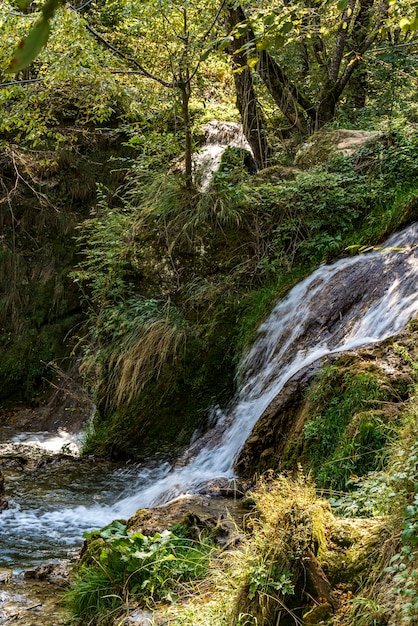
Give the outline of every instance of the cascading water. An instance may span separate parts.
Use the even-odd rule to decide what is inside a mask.
[[[199,152],[194,155],[193,162],[193,166],[194,172],[200,175],[200,187],[202,191],[206,191],[209,187],[212,179],[213,172],[217,171],[221,162],[222,155],[227,147],[232,147],[237,148],[251,152],[251,149],[244,135],[240,124],[232,122],[222,122],[214,120],[203,125],[203,131],[205,135],[205,142],[204,146]]]
[[[78,490],[72,484],[60,495],[46,498],[41,511],[35,497],[30,509],[23,498],[19,504],[19,494],[1,517],[0,543],[4,545],[11,541],[24,551],[25,545],[44,546],[44,558],[61,558],[70,545],[79,543],[83,530],[100,527],[117,518],[127,518],[140,507],[155,506],[195,489],[205,481],[218,477],[233,477],[235,460],[258,419],[290,378],[302,369],[326,355],[350,350],[382,340],[401,331],[408,321],[418,313],[416,288],[418,273],[418,225],[415,224],[387,241],[383,249],[341,260],[331,265],[324,265],[290,291],[286,298],[279,302],[259,330],[258,337],[241,366],[241,384],[230,410],[219,417],[213,429],[191,447],[181,462],[172,468],[167,464],[151,468],[112,471],[99,485],[95,495],[90,491],[81,493],[81,482]],[[10,564],[14,557],[8,554],[5,563]]]

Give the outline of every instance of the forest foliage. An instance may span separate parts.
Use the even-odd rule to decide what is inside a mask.
[[[189,442],[192,433],[208,427],[211,407],[226,406],[237,384],[238,365],[258,326],[278,297],[319,264],[366,249],[418,216],[417,4],[408,0],[269,0],[255,1],[89,0],[76,3],[0,1],[0,170],[2,187],[0,253],[0,396],[5,405],[45,402],[44,383],[75,362],[80,369],[85,392],[98,407],[84,449],[118,458],[143,458],[152,453],[171,457]],[[81,623],[105,622],[110,612],[126,611],[132,598],[144,608],[183,600],[163,618],[174,624],[258,624],[311,622],[300,606],[307,564],[323,565],[336,585],[350,585],[345,610],[329,618],[333,624],[367,626],[388,623],[387,589],[403,599],[396,616],[413,624],[417,613],[417,540],[416,350],[400,343],[392,349],[408,368],[408,385],[391,385],[375,367],[356,368],[335,362],[311,381],[306,399],[311,411],[296,452],[330,501],[318,500],[314,485],[291,458],[286,460],[295,477],[271,475],[254,489],[252,519],[232,550],[220,550],[211,537],[191,538],[180,528],[152,535],[133,533],[119,521],[89,537],[89,547],[70,594],[74,614]],[[200,187],[202,173],[193,160],[205,142],[204,124],[212,119],[240,123],[253,154],[229,147],[206,189]],[[348,155],[334,150],[340,128],[378,131],[360,150]],[[364,516],[377,531],[357,539],[338,526],[338,516]],[[311,161],[295,156],[305,140],[315,142],[316,154]],[[378,567],[368,567],[383,536]]]

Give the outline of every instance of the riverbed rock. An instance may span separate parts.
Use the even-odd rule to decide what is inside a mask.
[[[0,513],[9,507],[7,499],[5,495],[5,480],[3,472],[0,469]]]
[[[187,496],[178,498],[164,506],[151,509],[141,509],[128,521],[128,527],[131,532],[140,532],[146,535],[153,535],[157,532],[162,532],[180,525],[187,536],[197,539],[203,534],[210,535],[218,544],[225,545],[233,541],[233,537],[236,533],[236,522],[240,523],[246,510],[239,502],[232,499],[219,497],[214,499],[203,496]]]
[[[220,477],[205,482],[198,486],[197,490],[197,494],[202,495],[209,496],[213,498],[221,497],[222,498],[231,498],[237,500],[242,499],[246,493],[253,485],[253,481],[244,481],[238,478],[230,478]]]
[[[117,621],[118,626],[150,626],[156,624],[153,614],[148,611],[145,611],[141,609],[133,610],[123,621]]]
[[[45,563],[31,570],[27,570],[24,574],[24,578],[27,579],[39,580],[52,582],[61,586],[67,586],[69,583],[70,572],[67,561],[61,561],[56,563]]]
[[[13,626],[63,626],[68,623],[68,615],[63,602],[64,588],[50,581],[29,579],[11,575],[1,587],[0,604],[0,624],[13,624]]]

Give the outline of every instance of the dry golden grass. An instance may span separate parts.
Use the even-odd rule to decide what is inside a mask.
[[[175,625],[202,626],[269,626],[277,623],[286,616],[295,624],[302,624],[300,614],[291,607],[300,606],[300,580],[304,578],[304,560],[307,548],[313,549],[319,555],[325,551],[326,529],[333,519],[328,503],[318,499],[314,487],[303,477],[293,480],[281,475],[277,477],[269,477],[260,481],[253,495],[256,506],[246,519],[246,534],[237,529],[236,546],[219,553],[213,558],[209,576],[200,590],[197,586],[175,606],[165,612],[163,623]],[[295,587],[295,595],[290,591]]]
[[[152,319],[138,327],[138,329],[129,333],[122,343],[112,355],[109,361],[110,378],[108,386],[111,400],[113,405],[118,406],[122,404],[128,404],[138,396],[146,384],[153,378],[159,378],[163,365],[168,361],[174,362],[180,357],[184,350],[187,335],[185,327],[172,322],[167,312],[167,316],[159,319]]]

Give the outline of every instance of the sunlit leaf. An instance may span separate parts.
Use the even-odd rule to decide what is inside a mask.
[[[40,52],[47,42],[50,32],[50,25],[48,20],[41,18],[32,28],[28,36],[20,42],[6,71],[9,73],[15,73],[21,71],[33,61]]]
[[[247,64],[250,68],[250,69],[254,69],[258,62],[258,57],[253,57],[248,59]]]
[[[410,20],[407,18],[402,18],[399,24],[401,29],[405,32],[409,30],[410,26]]]
[[[269,38],[267,37],[264,38],[256,43],[256,49],[257,51],[261,51],[269,49],[271,46],[271,42]]]

